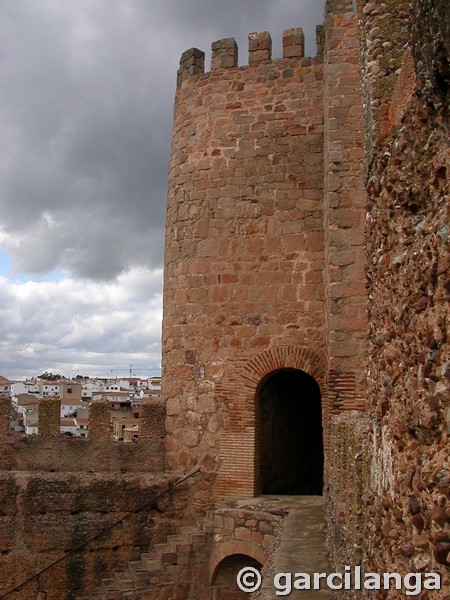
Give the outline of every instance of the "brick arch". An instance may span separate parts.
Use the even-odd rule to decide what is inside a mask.
[[[256,433],[256,396],[261,380],[275,371],[287,368],[297,369],[303,371],[315,379],[321,391],[323,423],[328,423],[328,406],[326,382],[326,360],[311,348],[299,346],[282,346],[268,349],[249,357],[239,357],[227,367],[221,381],[216,388],[218,404],[225,408],[225,424],[220,436],[220,465],[215,487],[216,499],[226,499],[251,496],[260,493],[257,477],[256,444],[255,437]],[[325,450],[327,446],[326,427],[324,425],[325,441]]]
[[[291,368],[300,370],[306,372],[316,380],[323,395],[325,386],[326,366],[325,361],[310,348],[302,347],[279,347],[268,350],[257,355],[246,364],[243,370],[242,377],[246,381],[247,385],[256,389],[262,379],[272,372],[284,368]]]
[[[259,562],[263,566],[268,558],[267,552],[260,546],[255,543],[237,540],[231,540],[219,544],[215,546],[211,554],[210,561],[210,584],[212,584],[218,567],[223,560],[232,555],[240,554],[248,556]]]
[[[318,384],[321,391],[322,399],[326,396],[326,361],[314,351],[306,347],[298,347],[283,346],[269,349],[257,354],[249,359],[241,358],[233,362],[226,370],[221,382],[217,386],[216,391],[219,402],[227,404],[229,409],[233,410],[233,404],[240,402],[243,408],[248,408],[248,402],[251,395],[253,403],[256,391],[262,379],[274,371],[285,368],[297,369],[305,372],[314,378]],[[234,415],[230,412],[230,421]]]

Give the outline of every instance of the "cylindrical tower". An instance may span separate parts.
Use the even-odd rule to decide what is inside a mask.
[[[218,495],[227,496],[259,492],[258,388],[263,378],[280,369],[302,369],[322,386],[324,346],[324,241],[322,203],[323,171],[323,57],[304,58],[304,41],[302,29],[291,29],[283,33],[283,58],[271,60],[271,38],[267,32],[249,34],[249,66],[237,67],[237,45],[232,38],[212,43],[212,71],[204,74],[204,54],[195,48],[182,54],[175,104],[173,138],[170,164],[165,257],[163,341],[163,394],[166,401],[167,468],[186,470],[198,465],[217,475]]]

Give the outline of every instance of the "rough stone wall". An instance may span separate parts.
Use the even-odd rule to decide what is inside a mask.
[[[383,3],[366,0],[358,0],[359,23],[361,38],[361,72],[363,88],[363,101],[366,144],[365,142],[366,168],[368,169],[379,148],[380,140],[385,134],[391,97],[404,61],[404,54],[408,39],[408,33],[414,17],[411,8],[411,0],[387,0]]]
[[[189,470],[196,462],[211,473],[220,469],[219,440],[229,416],[227,401],[217,402],[216,384],[233,375],[234,366],[266,351],[286,347],[310,347],[321,356],[324,352],[323,241],[322,187],[323,175],[323,70],[321,58],[302,60],[303,40],[300,30],[288,30],[283,39],[286,58],[270,60],[270,38],[266,32],[249,36],[249,67],[236,68],[234,40],[222,40],[213,44],[213,71],[203,74],[203,55],[196,49],[183,54],[178,78],[168,196],[163,335],[163,393],[166,400],[167,468]],[[254,403],[254,396],[244,398],[234,421],[241,446],[233,451],[238,465],[243,453],[250,456],[249,463],[240,468],[242,494],[253,495],[255,414],[246,409]]]
[[[0,511],[0,596],[65,554],[164,491],[176,479],[159,475],[109,473],[83,474],[73,472],[64,474],[16,472],[12,473],[1,472],[0,477],[1,506]],[[100,538],[92,542],[84,549],[56,565],[9,597],[19,600],[35,598],[38,591],[47,591],[47,600],[72,600],[92,589],[115,569],[125,565],[131,560],[137,560],[142,552],[148,552],[157,543],[165,541],[167,535],[178,530],[180,520],[189,516],[190,485],[186,484],[156,501],[155,505],[132,516]]]
[[[224,508],[216,510],[213,515],[214,533],[214,548],[210,560],[210,574],[212,579],[217,568],[223,558],[233,554],[245,554],[259,560],[263,564],[266,560],[275,542],[275,534],[285,513],[281,510],[268,512],[261,510],[256,510],[252,505],[248,508]]]
[[[418,0],[410,3],[359,3],[364,49],[380,47],[376,57],[395,68],[386,78],[364,54],[364,73],[372,72],[365,89],[378,90],[380,102],[371,109],[372,121],[366,121],[367,167],[367,270],[369,301],[367,388],[370,422],[366,441],[359,435],[363,468],[361,481],[350,482],[351,495],[358,491],[363,526],[362,548],[334,543],[336,564],[361,564],[366,571],[385,572],[438,572],[442,579],[442,590],[423,593],[420,597],[430,599],[450,599],[450,464],[448,455],[450,428],[448,305],[450,290],[448,240],[449,214],[448,191],[449,140],[448,83],[449,15],[447,2]],[[330,502],[331,538],[338,541],[348,539],[348,533],[357,530],[353,502],[346,508],[348,492],[331,480]],[[357,427],[343,428],[342,422],[335,432],[338,451],[334,457],[337,471],[351,463],[356,444],[344,442],[350,437],[357,441]],[[407,9],[411,18],[401,25],[398,15]],[[404,598],[404,592],[390,592],[389,598]]]
[[[421,96],[427,99],[433,106],[435,110],[443,109],[448,112],[448,95],[450,84],[450,66],[449,62],[450,48],[450,21],[447,0],[416,0],[413,4],[414,12],[419,17],[413,21],[411,40],[412,51],[415,57],[417,66],[417,72],[421,87]]]
[[[448,198],[449,132],[448,113],[442,101],[441,91],[427,70],[427,61],[417,61],[417,53],[414,63],[417,83],[403,109],[400,122],[387,131],[383,149],[374,158],[369,180],[368,263],[370,310],[368,386],[371,408],[376,423],[374,443],[371,507],[367,524],[369,563],[383,568],[396,566],[401,571],[440,571],[449,596],[450,539],[449,386],[450,375],[448,331],[449,267],[448,243],[449,211]],[[421,2],[415,5],[416,15],[415,30],[411,35],[413,45],[418,31],[428,40],[433,13]],[[429,594],[430,598],[443,598],[441,593]]]
[[[163,440],[164,411],[161,400],[144,406],[146,437],[131,444],[118,443],[110,439],[109,427],[110,413],[108,406],[98,403],[91,412],[89,439],[64,436],[59,432],[60,418],[60,399],[42,399],[39,414],[39,435],[30,437],[13,435],[9,430],[10,398],[0,398],[0,595],[11,589],[41,569],[166,489],[175,480],[161,474],[164,465]],[[39,590],[48,590],[48,600],[71,600],[97,583],[115,568],[138,556],[177,528],[178,520],[189,517],[190,496],[186,489],[172,492],[153,507],[132,517],[84,550],[65,560],[10,597],[22,600],[32,599]]]
[[[362,565],[365,547],[364,532],[365,519],[364,494],[367,488],[369,468],[369,451],[371,428],[371,424],[367,415],[363,417],[359,411],[348,411],[332,420],[331,435],[333,442],[329,458],[330,466],[326,489],[328,533],[328,548],[330,552],[331,560],[337,571],[344,565]]]

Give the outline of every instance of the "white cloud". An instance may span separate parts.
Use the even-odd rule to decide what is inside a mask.
[[[132,364],[137,368],[151,367],[160,363],[160,346],[162,299],[161,294],[162,270],[135,268],[123,274],[114,282],[100,283],[67,279],[55,282],[40,282],[12,283],[0,277],[0,319],[3,324],[3,336],[0,345],[0,364],[5,375],[11,377],[35,374],[44,370],[61,372],[66,375],[75,375],[80,372],[107,375],[114,368]]]

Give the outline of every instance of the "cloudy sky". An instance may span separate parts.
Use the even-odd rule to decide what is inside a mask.
[[[46,370],[72,376],[78,374],[125,375],[131,364],[138,375],[151,375],[160,362],[162,268],[166,184],[176,73],[181,52],[195,45],[206,52],[208,61],[212,41],[225,37],[235,37],[240,50],[240,65],[246,64],[247,36],[251,31],[271,31],[275,57],[281,56],[281,30],[302,25],[307,37],[307,54],[315,54],[315,25],[322,22],[323,0],[0,0],[0,374],[12,378],[36,375]]]

